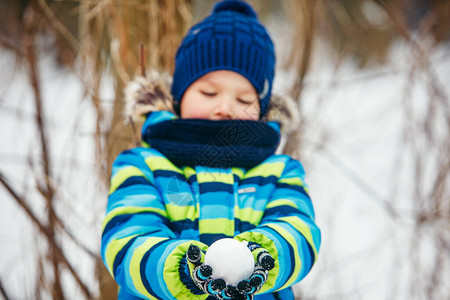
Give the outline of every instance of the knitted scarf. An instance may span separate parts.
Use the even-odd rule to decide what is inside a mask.
[[[220,168],[241,167],[247,169],[256,166],[274,153],[280,141],[280,134],[270,126],[262,122],[242,120],[222,120],[218,121],[194,119],[173,119],[160,122],[147,127],[143,134],[144,141],[167,157],[174,164],[180,166],[203,166]]]

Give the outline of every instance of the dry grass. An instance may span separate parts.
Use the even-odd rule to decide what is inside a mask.
[[[55,208],[58,201],[58,180],[53,172],[54,161],[47,148],[51,139],[44,114],[45,101],[42,97],[42,80],[39,76],[38,53],[35,39],[44,32],[56,36],[55,42],[60,63],[68,65],[84,84],[85,93],[96,110],[95,148],[97,167],[102,184],[107,187],[112,163],[119,152],[134,145],[133,137],[138,129],[126,122],[124,114],[123,86],[141,70],[142,60],[148,69],[172,72],[175,52],[182,36],[194,19],[195,9],[202,10],[201,5],[211,6],[212,1],[168,0],[163,1],[129,0],[105,0],[53,1],[33,0],[21,11],[11,11],[16,17],[7,21],[8,27],[1,22],[1,47],[15,52],[28,71],[28,83],[34,92],[33,97],[36,114],[34,124],[38,134],[39,156],[37,160],[30,159],[29,165],[36,183],[35,188],[46,208],[44,219],[33,210],[26,190],[18,190],[13,180],[0,170],[0,184],[12,200],[24,211],[39,233],[39,241],[45,241],[49,253],[40,256],[37,263],[39,272],[34,299],[50,294],[53,299],[71,298],[64,291],[62,276],[68,274],[86,299],[116,299],[116,287],[98,255],[90,250],[72,234]],[[410,263],[417,265],[416,276],[407,279],[412,295],[423,295],[429,300],[445,294],[446,285],[445,276],[448,272],[450,245],[449,231],[450,227],[450,174],[450,120],[449,97],[445,91],[444,84],[431,67],[430,56],[437,45],[448,37],[450,6],[447,2],[432,1],[436,6],[419,24],[419,37],[434,36],[433,43],[423,43],[416,37],[412,37],[405,16],[405,0],[371,1],[384,11],[389,19],[379,28],[370,24],[357,8],[365,1],[299,0],[282,1],[284,14],[295,28],[289,62],[295,78],[290,93],[299,105],[302,129],[290,136],[284,152],[300,158],[303,140],[302,131],[316,126],[313,119],[302,111],[303,93],[318,37],[327,40],[336,52],[336,69],[345,57],[354,56],[362,69],[373,61],[382,62],[389,43],[399,37],[411,45],[411,62],[408,83],[413,83],[424,78],[428,85],[425,112],[422,116],[417,115],[411,102],[412,84],[406,84],[402,90],[404,115],[403,132],[404,139],[399,144],[397,169],[407,164],[415,166],[410,176],[411,204],[414,208],[414,231],[418,235],[409,244]],[[90,289],[60,244],[63,235],[68,237],[89,256],[95,256],[98,286],[96,290]],[[114,83],[115,96],[111,106],[106,105],[101,93],[101,85],[107,75]],[[273,13],[266,7],[274,7],[276,0],[254,0],[253,4],[265,16]],[[424,241],[434,249],[432,266],[422,261]],[[364,181],[353,174],[349,178],[367,194],[378,197]],[[395,203],[385,207],[394,220],[401,219],[401,211],[397,211]],[[5,299],[12,297],[0,279],[0,292]],[[322,152],[327,142],[326,133],[316,151]],[[139,58],[139,46],[144,44],[143,59]],[[426,192],[421,187],[425,180],[431,188]],[[395,200],[397,187],[393,187],[390,197]],[[400,281],[393,278],[393,291]],[[318,114],[323,103],[317,102]]]

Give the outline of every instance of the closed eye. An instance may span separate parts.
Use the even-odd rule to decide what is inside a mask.
[[[251,104],[256,100],[251,100],[245,99],[237,98],[238,102],[245,104]]]
[[[208,97],[212,97],[217,95],[217,94],[216,92],[200,91],[201,94]]]

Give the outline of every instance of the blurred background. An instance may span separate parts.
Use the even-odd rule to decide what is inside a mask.
[[[253,5],[275,41],[277,54],[275,93],[291,95],[297,102],[302,122],[297,132],[285,138],[283,151],[301,160],[305,167],[318,223],[322,231],[322,246],[318,262],[306,279],[295,285],[296,299],[450,299],[450,0],[252,0]],[[116,299],[116,286],[105,270],[99,256],[101,223],[106,205],[111,163],[120,151],[134,146],[139,124],[130,124],[124,114],[124,85],[141,72],[141,67],[171,74],[176,50],[187,28],[210,12],[215,0],[0,0],[0,299]],[[143,46],[143,59],[139,58],[140,42]]]

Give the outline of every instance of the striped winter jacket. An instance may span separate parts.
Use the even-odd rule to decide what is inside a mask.
[[[192,242],[204,250],[216,239],[227,237],[260,243],[276,259],[275,268],[270,271],[268,280],[254,299],[294,299],[290,286],[298,282],[307,275],[316,259],[321,239],[320,232],[314,221],[314,212],[304,179],[305,175],[302,164],[286,155],[273,155],[252,169],[232,168],[224,169],[199,166],[193,168],[176,166],[155,149],[148,147],[139,147],[122,152],[114,162],[106,215],[103,224],[101,254],[107,268],[120,287],[119,299],[206,299],[207,295],[196,296],[191,293],[180,280],[178,269],[180,260]]]

